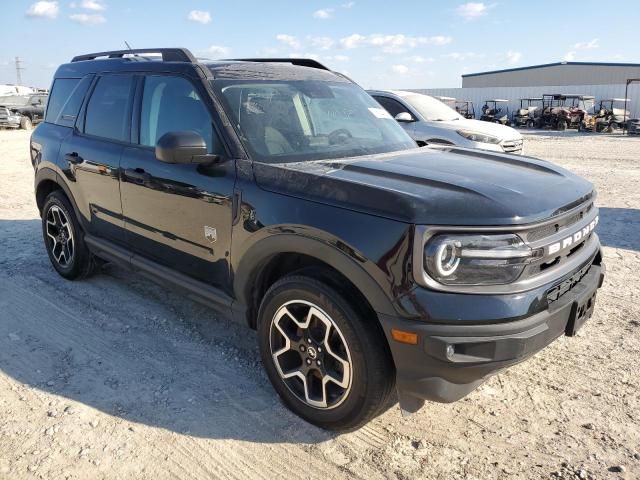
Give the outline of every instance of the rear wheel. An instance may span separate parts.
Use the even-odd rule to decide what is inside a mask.
[[[270,380],[286,406],[305,420],[322,428],[345,431],[354,429],[366,423],[386,407],[394,384],[393,366],[384,337],[376,325],[366,325],[362,316],[337,292],[323,283],[302,275],[284,277],[274,284],[265,295],[259,313],[258,328],[261,356]]]
[[[96,260],[86,247],[80,227],[69,202],[62,192],[58,190],[53,192],[46,198],[42,212],[42,227],[45,246],[52,265],[62,277],[73,280],[86,277],[93,273],[96,265]]]

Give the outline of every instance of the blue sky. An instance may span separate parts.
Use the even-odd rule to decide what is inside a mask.
[[[584,0],[580,2],[540,1],[530,2],[517,1],[483,2],[408,0],[264,0],[236,1],[184,0],[177,2],[162,2],[158,0],[1,0],[3,21],[0,33],[0,83],[16,83],[14,57],[19,56],[24,62],[23,83],[34,86],[47,87],[57,66],[77,54],[123,48],[125,39],[134,47],[185,46],[199,56],[217,58],[251,56],[310,56],[318,59],[332,68],[346,73],[365,88],[424,88],[461,86],[460,74],[565,60],[584,61],[640,62],[637,46],[630,40],[640,22],[640,12],[637,1],[608,2]]]

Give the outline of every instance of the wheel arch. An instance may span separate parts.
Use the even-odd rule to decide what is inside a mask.
[[[242,259],[234,274],[234,288],[236,300],[234,304],[234,318],[255,328],[259,306],[264,294],[273,283],[287,275],[296,272],[307,271],[315,277],[319,277],[332,287],[347,292],[355,298],[357,306],[362,308],[361,313],[375,316],[377,322],[377,312],[393,314],[394,310],[390,300],[382,288],[366,270],[367,261],[361,258],[355,258],[337,247],[314,238],[285,234],[279,234],[257,242],[242,255]]]
[[[79,213],[76,203],[67,185],[62,181],[60,181],[60,176],[53,169],[44,167],[37,170],[35,177],[35,194],[37,206],[41,215],[44,203],[48,195],[55,190],[61,190],[65,195],[74,209],[74,213],[79,222],[80,222],[82,218]]]

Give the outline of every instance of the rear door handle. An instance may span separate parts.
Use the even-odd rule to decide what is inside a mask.
[[[146,173],[144,169],[140,168],[136,168],[134,169],[125,169],[124,174],[127,179],[135,181],[133,183],[142,184],[148,182],[151,177],[150,173]]]
[[[83,162],[84,161],[82,157],[76,152],[71,152],[73,153],[69,153],[65,154],[64,159],[68,162],[72,164],[79,164]]]

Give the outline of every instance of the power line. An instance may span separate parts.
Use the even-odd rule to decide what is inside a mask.
[[[17,85],[20,86],[22,85],[22,71],[26,69],[22,66],[22,61],[19,56],[18,58],[16,55],[15,60],[15,64],[17,80]]]

